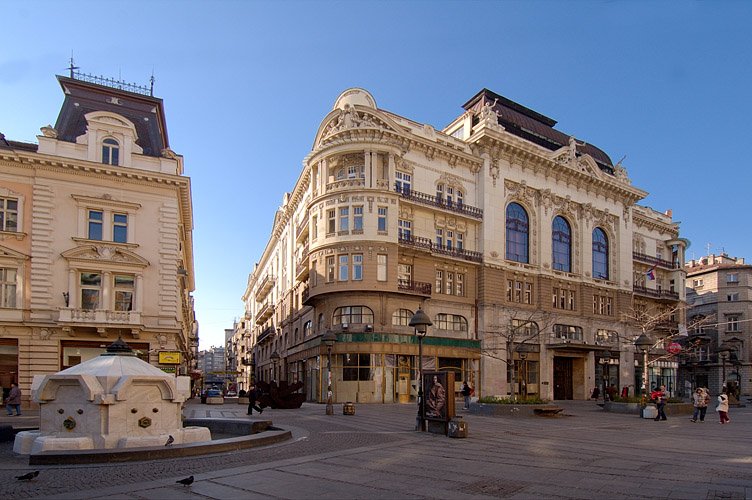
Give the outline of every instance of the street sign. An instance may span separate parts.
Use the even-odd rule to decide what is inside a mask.
[[[682,345],[676,342],[671,342],[668,347],[667,351],[672,354],[678,354],[682,349]]]

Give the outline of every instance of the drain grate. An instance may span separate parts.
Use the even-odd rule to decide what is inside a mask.
[[[480,494],[487,496],[501,498],[513,495],[515,493],[521,490],[526,486],[525,484],[499,480],[486,480],[464,485],[461,489],[466,492]]]

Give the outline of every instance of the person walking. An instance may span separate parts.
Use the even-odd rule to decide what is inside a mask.
[[[264,410],[256,404],[258,398],[260,394],[260,390],[255,385],[250,388],[248,393],[249,403],[247,411],[247,415],[252,415],[254,408],[260,415]]]
[[[468,380],[465,380],[462,385],[461,394],[463,395],[464,399],[464,409],[469,409],[471,394],[471,389],[467,381]]]
[[[21,392],[16,383],[11,383],[11,388],[7,399],[6,400],[6,410],[8,415],[12,417],[13,413],[12,411],[15,407],[16,417],[21,415],[20,407],[21,403]]]
[[[693,415],[691,419],[692,423],[697,422],[699,416],[700,422],[704,422],[708,405],[710,400],[710,396],[706,388],[698,387],[695,391],[693,395],[693,402],[694,410]]]
[[[726,387],[724,387],[721,394],[718,397],[718,405],[716,410],[719,414],[720,424],[725,424],[730,422],[730,418],[728,417],[729,405],[729,400]]]
[[[658,413],[654,420],[657,421],[661,420],[666,422],[667,418],[665,412],[665,407],[667,398],[664,385],[661,385],[659,389],[655,392],[656,406]]]

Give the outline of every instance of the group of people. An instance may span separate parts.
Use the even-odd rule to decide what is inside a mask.
[[[694,409],[692,417],[690,420],[694,423],[698,421],[704,422],[707,410],[711,400],[711,397],[708,389],[703,387],[698,387],[693,394],[693,405]],[[659,389],[651,393],[651,399],[655,401],[658,412],[654,421],[667,420],[665,412],[665,405],[667,401],[666,387],[661,385]],[[731,421],[728,415],[729,409],[729,402],[728,391],[725,386],[717,399],[718,403],[716,409],[719,415],[720,424],[725,424]]]

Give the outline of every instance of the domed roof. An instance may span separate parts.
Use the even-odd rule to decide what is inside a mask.
[[[351,106],[356,105],[366,106],[372,108],[377,108],[375,100],[369,92],[361,88],[351,88],[342,92],[335,102],[333,109],[344,109],[346,104]]]

